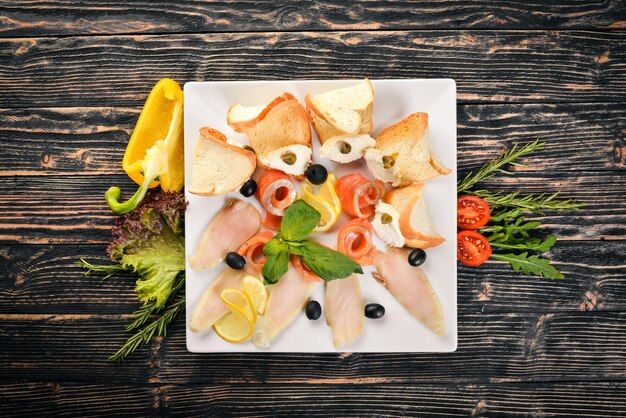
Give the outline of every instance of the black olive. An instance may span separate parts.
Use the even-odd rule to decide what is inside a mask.
[[[312,300],[307,303],[305,310],[306,315],[309,320],[316,320],[320,318],[322,311],[322,309],[320,303],[316,301]]]
[[[232,268],[238,270],[239,270],[243,269],[246,263],[246,261],[244,257],[235,252],[229,252],[226,256],[225,260],[227,265]]]
[[[255,194],[257,190],[257,184],[255,180],[251,179],[249,179],[242,185],[239,191],[243,196],[248,197],[249,197]]]
[[[365,307],[365,315],[367,318],[374,319],[379,319],[383,317],[385,313],[385,309],[382,305],[374,303],[370,303],[372,304],[367,304]]]
[[[417,248],[412,251],[411,252],[408,257],[408,263],[412,266],[419,266],[423,264],[425,262],[426,258],[426,252],[422,249]]]
[[[317,185],[323,184],[326,180],[328,176],[328,172],[324,166],[320,164],[312,164],[306,171],[306,176],[310,183]]]

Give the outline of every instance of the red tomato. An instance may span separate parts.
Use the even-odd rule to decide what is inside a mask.
[[[484,263],[490,256],[492,252],[492,249],[487,239],[481,234],[477,232],[468,230],[464,230],[457,234],[457,259],[467,266],[478,266]]]
[[[482,227],[490,220],[490,208],[486,201],[476,196],[466,195],[468,196],[462,196],[457,199],[457,227],[461,229],[467,229],[474,230]]]

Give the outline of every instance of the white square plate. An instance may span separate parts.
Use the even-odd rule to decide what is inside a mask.
[[[386,315],[380,320],[366,319],[363,335],[351,345],[343,347],[341,351],[354,352],[451,352],[457,347],[456,215],[456,170],[451,174],[426,181],[425,198],[433,226],[447,241],[441,245],[427,250],[427,260],[422,267],[440,299],[444,313],[446,333],[443,337],[437,336],[409,314],[382,285],[375,281],[371,274],[373,267],[365,267],[360,280],[365,303],[381,303],[386,309]],[[316,81],[190,82],[184,86],[185,168],[185,182],[190,185],[194,149],[200,127],[209,126],[240,142],[247,143],[246,135],[234,132],[226,123],[227,109],[235,102],[250,106],[267,103],[283,92],[290,92],[303,103],[306,93],[318,93],[355,84],[358,80],[325,80]],[[446,166],[456,169],[456,85],[452,79],[421,79],[417,80],[372,80],[375,93],[373,120],[374,124],[373,138],[385,127],[421,110],[429,114],[431,141]],[[198,333],[191,332],[187,324],[186,342],[190,352],[335,352],[332,342],[332,334],[323,317],[316,321],[309,321],[303,313],[265,349],[256,348],[250,341],[238,344],[229,343],[223,340],[211,329]],[[186,250],[187,260],[192,255],[200,234],[229,197],[245,198],[236,193],[213,197],[196,196],[185,191],[189,206],[186,212]],[[193,271],[187,262],[186,285],[187,307],[187,320],[204,290],[225,266],[220,264],[212,270]],[[318,157],[318,141],[313,131],[313,158],[339,176],[361,170],[366,177],[372,178],[363,163],[337,164]],[[335,247],[337,230],[348,218],[342,215],[335,227],[327,234],[315,234],[314,238]],[[321,282],[315,289],[311,298],[320,302],[324,307],[324,286]],[[254,197],[247,199],[264,213]],[[384,247],[381,241],[376,241],[378,248]]]

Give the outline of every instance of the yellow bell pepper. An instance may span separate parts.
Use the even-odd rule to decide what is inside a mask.
[[[180,191],[184,184],[183,93],[179,85],[173,80],[165,78],[159,81],[153,88],[147,99],[127,146],[122,164],[123,168],[129,176],[140,186],[136,193],[126,202],[122,203],[118,201],[121,195],[119,187],[112,187],[105,193],[105,197],[112,210],[119,214],[126,213],[136,208],[143,199],[148,188],[160,186],[165,191]]]

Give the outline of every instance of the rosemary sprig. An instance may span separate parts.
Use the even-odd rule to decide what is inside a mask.
[[[126,326],[126,330],[129,331],[140,327],[146,323],[150,319],[151,315],[156,314],[164,308],[158,308],[156,305],[156,301],[153,300],[141,306],[138,310],[133,313],[133,322]],[[176,295],[185,282],[185,274],[179,274],[172,288],[172,295]]]
[[[544,143],[536,140],[532,142],[521,146],[517,143],[510,149],[503,151],[501,155],[495,159],[490,161],[485,164],[475,173],[471,172],[463,179],[457,183],[457,191],[459,194],[467,192],[476,184],[489,179],[499,172],[507,174],[513,174],[503,168],[507,165],[520,166],[522,165],[516,160],[543,148]]]
[[[584,203],[579,202],[575,199],[560,200],[556,200],[560,192],[551,193],[553,194],[544,193],[537,195],[532,195],[520,196],[519,192],[505,193],[500,192],[492,193],[486,190],[476,190],[471,193],[484,199],[493,208],[515,208],[520,209],[525,212],[532,212],[541,214],[546,211],[565,211],[578,210],[586,206]]]
[[[100,265],[96,265],[88,262],[82,258],[75,264],[87,270],[83,275],[87,276],[93,273],[104,274],[103,279],[107,279],[118,273],[128,273],[130,272],[118,264]]]
[[[177,318],[185,309],[185,297],[182,293],[176,295],[174,301],[171,305],[167,306],[159,317],[129,338],[119,350],[108,359],[112,361],[119,362],[125,361],[126,358],[136,350],[140,348],[146,343],[155,335],[165,336],[167,325]]]

